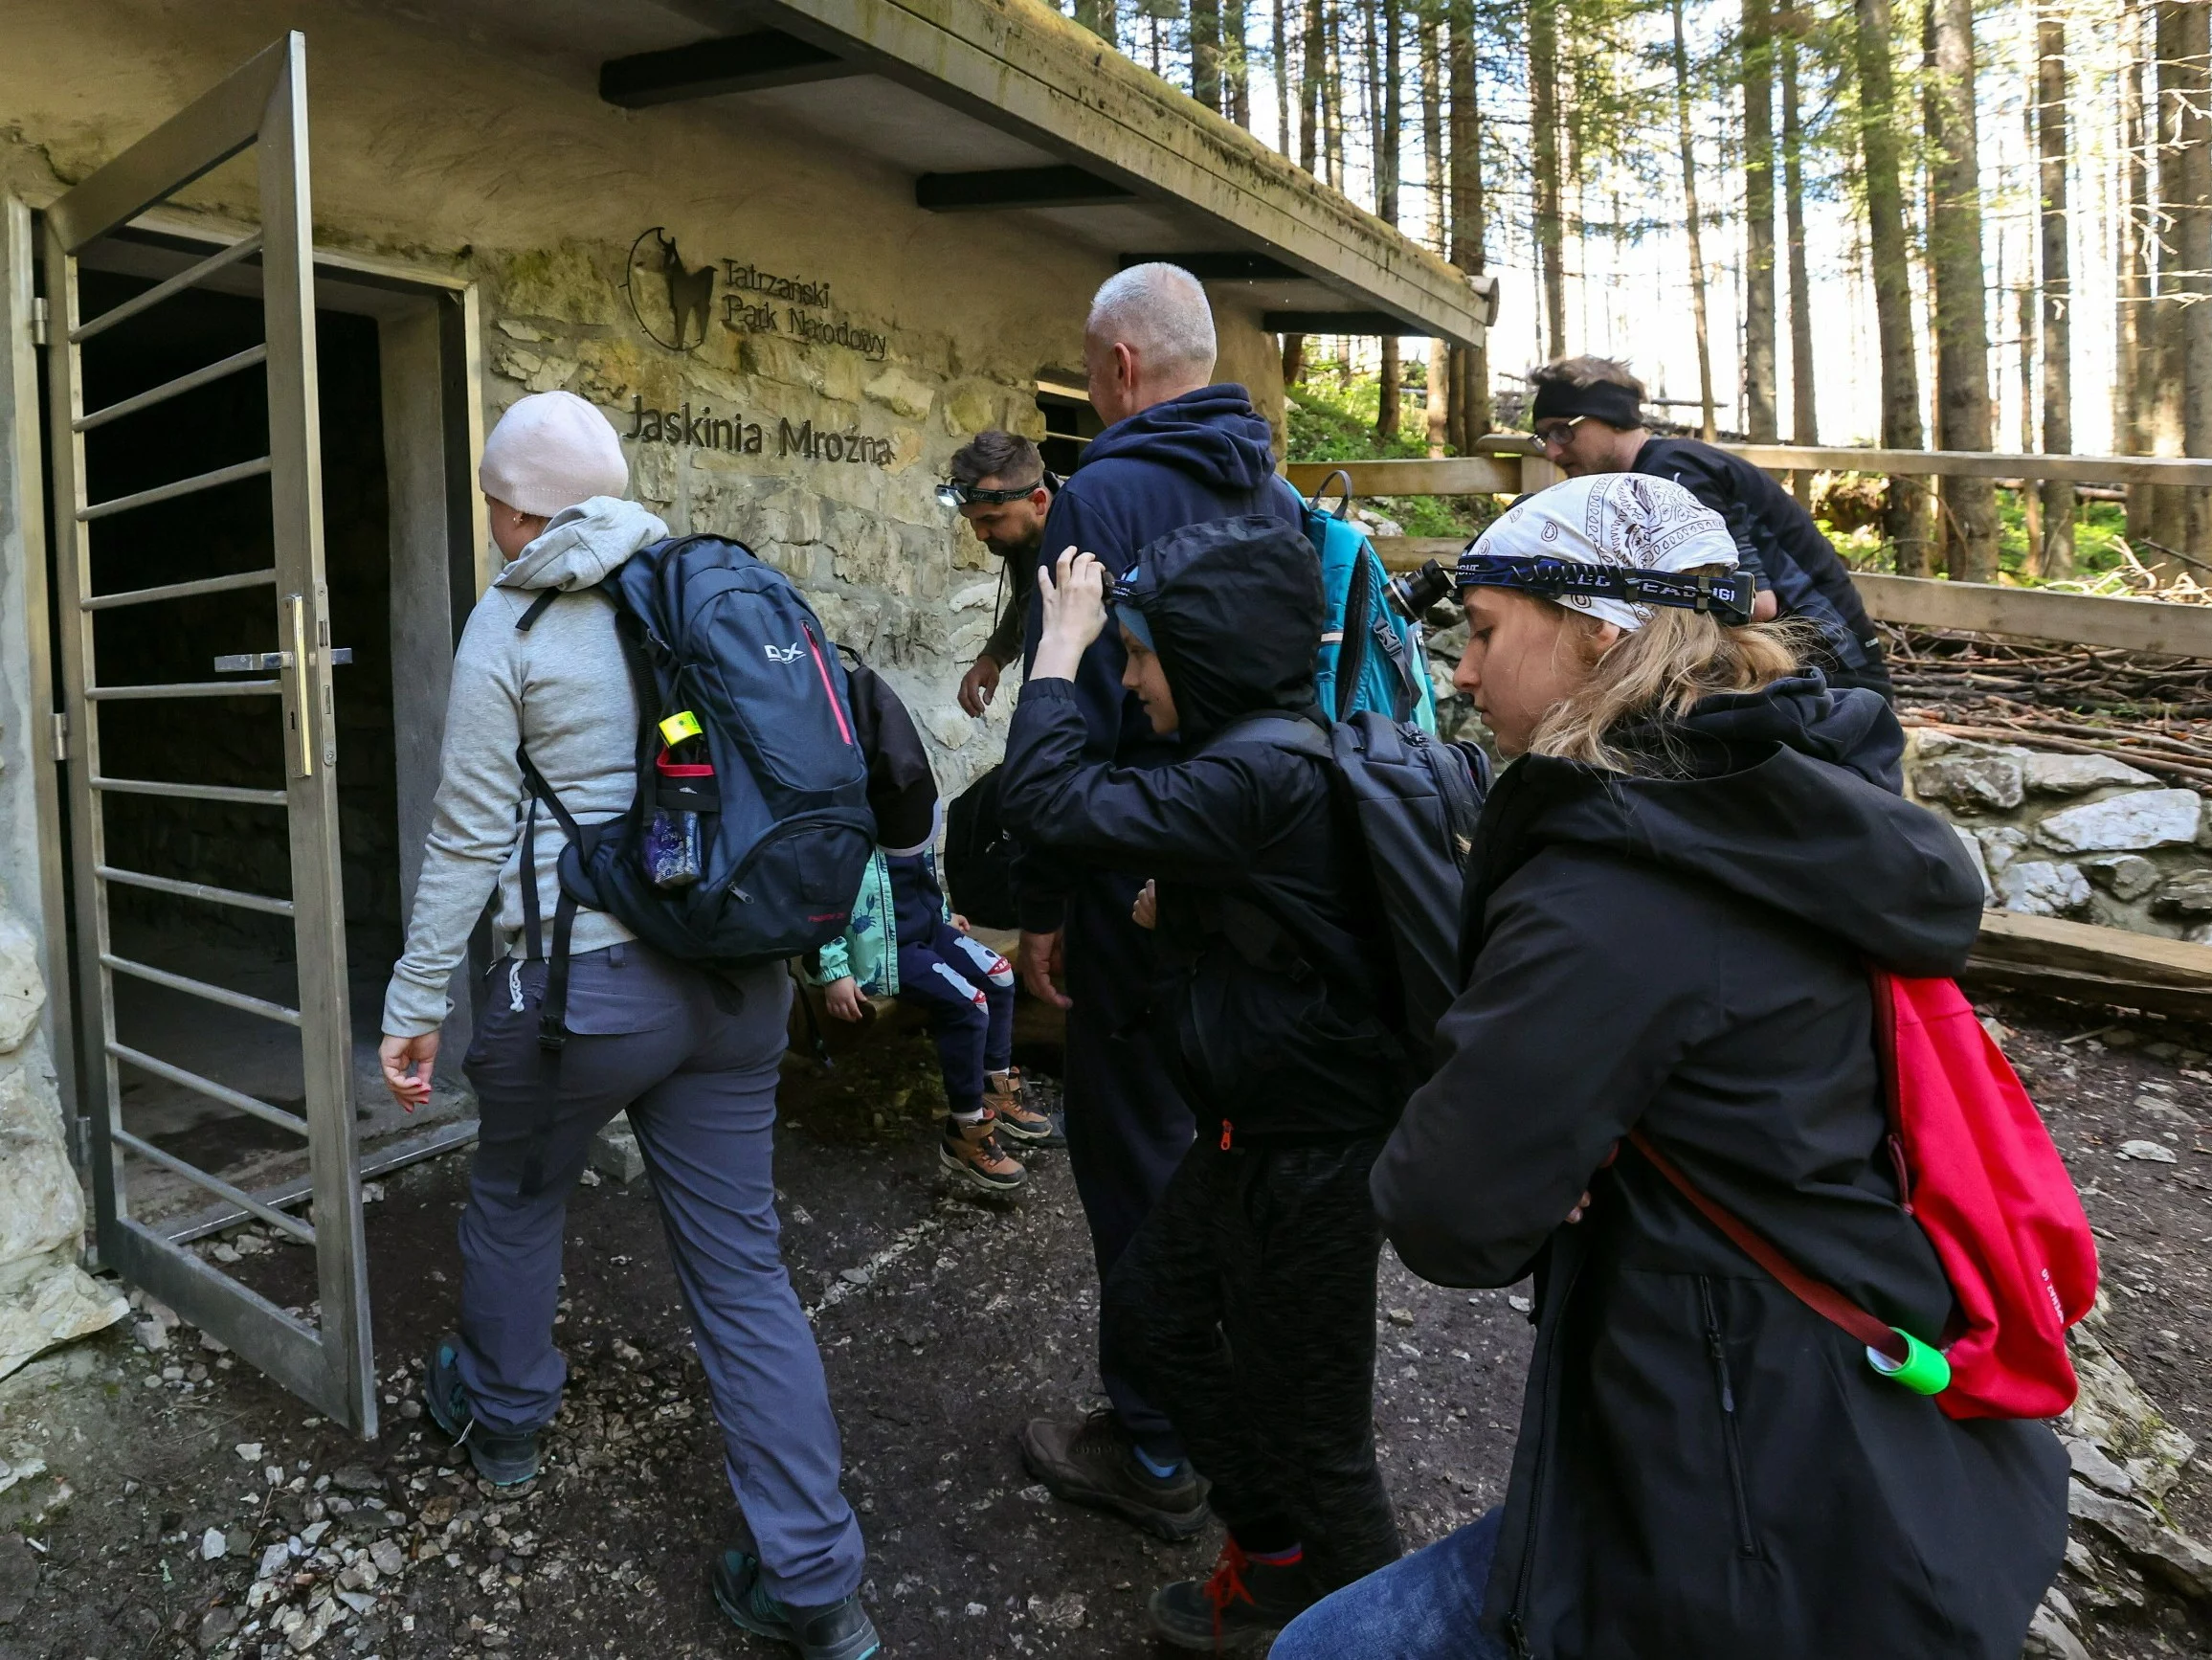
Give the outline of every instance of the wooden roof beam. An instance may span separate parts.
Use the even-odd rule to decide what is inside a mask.
[[[676,48],[635,55],[601,63],[598,91],[605,101],[620,107],[640,108],[857,75],[863,71],[830,50],[772,28],[716,37]]]

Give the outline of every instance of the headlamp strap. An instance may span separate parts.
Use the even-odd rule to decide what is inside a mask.
[[[1714,576],[1711,572],[1675,573],[1539,556],[1477,555],[1470,550],[1462,554],[1457,571],[1457,586],[1500,586],[1546,595],[1574,594],[1620,599],[1629,603],[1663,606],[1713,615],[1730,626],[1749,624],[1756,592],[1755,578],[1743,569]]]

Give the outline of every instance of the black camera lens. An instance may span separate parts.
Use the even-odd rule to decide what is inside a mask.
[[[1429,609],[1446,598],[1452,591],[1451,577],[1432,558],[1411,572],[1402,572],[1389,579],[1386,589],[1392,608],[1410,621],[1419,621]]]

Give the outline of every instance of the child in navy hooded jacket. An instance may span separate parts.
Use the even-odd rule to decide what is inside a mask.
[[[1151,543],[1113,593],[1126,675],[1156,733],[1175,735],[1175,757],[1151,766],[1116,764],[1089,748],[1084,692],[1070,674],[1106,625],[1100,563],[1070,549],[1040,579],[1045,626],[1009,733],[1001,813],[1039,859],[1107,860],[1152,877],[1135,920],[1156,931],[1159,970],[1120,1042],[1153,1047],[1198,1117],[1199,1135],[1106,1279],[1102,1318],[1104,1361],[1168,1413],[1230,1535],[1213,1580],[1167,1584],[1151,1599],[1154,1635],[1184,1648],[1244,1645],[1280,1626],[1319,1595],[1396,1559],[1401,1548],[1375,1460],[1372,1429],[1375,1277],[1380,1237],[1367,1177],[1409,1088],[1402,1056],[1382,1019],[1388,977],[1364,854],[1337,808],[1329,763],[1295,735],[1314,705],[1314,672],[1324,616],[1318,563],[1301,529],[1264,513],[1196,525]]]

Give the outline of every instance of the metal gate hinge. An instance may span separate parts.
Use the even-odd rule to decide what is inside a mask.
[[[48,300],[42,296],[32,299],[30,320],[33,341],[35,346],[44,347],[48,344],[50,308]]]
[[[53,727],[53,758],[56,764],[65,764],[68,760],[68,715],[64,712],[56,712],[52,715]]]

